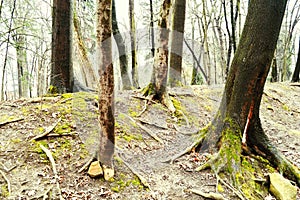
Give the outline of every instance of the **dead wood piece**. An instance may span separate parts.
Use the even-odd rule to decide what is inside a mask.
[[[156,104],[157,104],[159,103],[155,101],[150,98],[145,97],[141,96],[136,96],[134,95],[131,97],[135,98],[149,101],[150,102]]]
[[[151,190],[150,186],[146,179],[147,178],[145,178],[137,171],[127,162],[119,155],[118,154],[118,159],[120,159],[129,169],[132,173],[138,177],[143,186]]]
[[[97,160],[97,152],[95,152],[94,155],[90,156],[89,160],[78,170],[78,173],[80,173],[87,170],[92,162],[95,160]]]
[[[21,106],[31,103],[39,103],[44,101],[51,102],[56,102],[62,97],[60,96],[56,97],[40,97],[32,98],[22,103]]]
[[[0,171],[0,172],[4,179],[7,183],[7,188],[9,196],[11,193],[11,185],[9,180],[6,176],[4,172],[1,170]]]
[[[205,198],[217,200],[227,200],[227,199],[223,197],[224,196],[218,193],[208,192],[209,193],[203,192],[201,190],[191,189],[190,189],[188,190],[187,191],[201,196]]]
[[[0,127],[1,127],[10,123],[12,123],[24,120],[24,118],[17,118],[15,119],[7,120],[3,122],[0,123]]]
[[[61,118],[59,118],[58,121],[57,121],[53,124],[50,126],[46,128],[45,132],[39,135],[38,135],[31,139],[31,141],[36,140],[38,140],[46,136],[51,132],[52,132],[57,125],[61,120]]]
[[[136,120],[140,121],[142,124],[146,124],[157,127],[158,128],[164,129],[168,129],[168,127],[166,126],[161,126],[157,124],[143,120],[144,119],[137,118]]]
[[[56,165],[54,159],[50,150],[49,150],[41,144],[40,143],[40,148],[45,152],[52,166],[53,173],[56,181],[56,186],[59,193],[60,200],[64,200],[63,199],[60,187],[59,185],[58,174],[56,169]]]

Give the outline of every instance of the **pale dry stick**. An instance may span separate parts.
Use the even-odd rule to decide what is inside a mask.
[[[140,117],[147,109],[148,102],[146,99],[145,104],[143,109],[139,114],[138,113],[136,117]]]
[[[157,128],[166,129],[167,131],[168,127],[166,126],[161,126],[157,124],[149,122],[139,118],[136,118],[136,120],[137,120],[143,124],[146,124],[157,127]]]
[[[191,132],[188,132],[179,130],[178,126],[175,124],[173,124],[174,127],[176,131],[182,134],[187,135],[193,135],[198,133],[201,129]]]
[[[9,195],[11,194],[11,185],[9,180],[6,176],[4,172],[1,170],[0,171],[0,172],[3,177],[7,183],[7,187]]]
[[[51,152],[49,151],[51,150],[49,150],[41,144],[40,143],[40,148],[44,151],[49,159],[50,163],[51,162],[53,173],[55,177],[57,188],[57,189],[59,193],[60,200],[63,200],[62,193],[61,195],[61,190],[59,185],[58,174],[56,169],[56,165],[53,157]]]
[[[188,189],[187,191],[201,196],[205,198],[217,200],[228,200],[222,196],[224,195],[222,195],[218,193],[208,192],[209,193],[203,192],[200,190],[192,189]]]
[[[240,192],[234,188],[234,187],[227,183],[222,179],[220,178],[218,174],[216,174],[216,176],[217,180],[221,182],[222,184],[226,186],[242,200],[247,200],[249,199],[245,199],[241,193],[242,192]]]
[[[61,116],[54,124],[46,128],[45,132],[41,134],[36,136],[29,141],[37,140],[46,136],[51,132],[54,130],[54,129],[58,124],[61,120]]]
[[[91,156],[89,160],[82,166],[84,167],[81,167],[78,171],[78,173],[84,172],[83,171],[88,169],[88,168],[95,158],[95,155],[94,155],[92,156]]]

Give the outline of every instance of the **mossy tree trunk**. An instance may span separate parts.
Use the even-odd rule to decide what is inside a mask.
[[[95,88],[97,84],[97,78],[92,66],[92,64],[89,59],[88,57],[88,53],[87,48],[85,44],[81,29],[80,24],[80,22],[76,12],[76,8],[74,8],[73,19],[73,23],[75,31],[75,35],[77,40],[77,43],[79,51],[80,58],[78,59],[81,61],[80,66],[82,70],[84,79],[85,81],[85,85],[90,88]],[[76,2],[77,1],[73,2],[76,3]]]
[[[234,185],[245,184],[249,187],[248,177],[243,173],[242,164],[242,153],[256,154],[265,158],[280,171],[299,185],[299,173],[298,169],[285,159],[277,149],[272,145],[264,132],[260,121],[259,110],[265,82],[268,74],[276,45],[286,4],[286,0],[251,0],[249,6],[248,13],[239,45],[231,65],[223,96],[219,110],[202,143],[201,147],[201,151],[207,151],[213,154],[212,158],[200,169],[209,167],[217,173],[223,172],[227,174],[231,181]],[[242,190],[247,188],[243,185]]]
[[[128,72],[128,63],[126,54],[126,50],[124,41],[119,31],[116,15],[115,0],[113,0],[112,3],[112,29],[114,38],[116,42],[119,54],[120,69],[122,82],[123,88],[124,90],[128,90],[131,89],[131,84]]]
[[[158,22],[158,28],[159,26],[158,35],[159,47],[155,51],[154,62],[151,80],[151,82],[148,86],[143,89],[143,92],[145,96],[152,95],[153,100],[157,100],[168,107],[174,113],[175,109],[171,101],[167,92],[168,65],[168,56],[169,50],[168,52],[169,34],[169,17],[171,4],[171,0],[164,0],[161,9],[160,14],[160,18]]]
[[[100,64],[98,69],[99,71],[100,82],[99,85],[99,111],[100,133],[100,145],[98,158],[104,173],[105,180],[112,178],[114,174],[112,159],[114,152],[114,142],[115,144],[114,132],[114,79],[112,59],[112,46],[111,42],[112,24],[111,16],[112,4],[112,0],[97,0],[97,43],[99,51],[98,50],[100,60],[99,61]]]
[[[62,1],[58,0],[54,0],[53,5],[52,20],[53,18],[52,27],[52,49],[51,60],[52,64],[51,77],[51,85],[55,87],[59,93],[72,92],[73,82],[73,77],[72,58],[71,32],[71,28],[72,8],[71,10],[72,1],[70,0]]]
[[[295,70],[294,70],[291,82],[299,82],[300,68],[300,37],[299,40],[298,55],[296,65]]]
[[[175,2],[173,10],[172,30],[171,37],[171,42],[170,63],[170,69],[169,82],[171,87],[173,87],[178,86],[182,84],[181,75],[182,77],[182,59],[183,43],[184,33],[185,15],[186,1],[184,0],[175,0]]]

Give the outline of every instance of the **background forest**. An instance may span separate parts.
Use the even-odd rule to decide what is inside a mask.
[[[1,99],[16,99],[22,97],[33,97],[45,94],[50,83],[51,67],[51,35],[52,31],[51,1],[39,0],[32,1],[16,0],[1,0],[0,11],[0,43]],[[182,57],[182,81],[183,85],[198,84],[223,84],[227,75],[229,67],[238,44],[247,11],[248,1],[241,0],[211,1],[192,0],[186,2],[185,16],[184,43]],[[116,21],[117,31],[122,37],[124,47],[125,60],[119,60],[118,47],[114,42],[113,49],[113,58],[115,69],[115,87],[119,90],[123,88],[119,64],[128,68],[127,72],[131,82],[131,86],[138,87],[144,87],[149,83],[153,64],[153,56],[151,55],[152,43],[156,43],[157,38],[156,31],[161,1],[137,0],[133,1],[115,0]],[[96,21],[95,16],[96,2],[92,0],[78,0],[73,2],[73,47],[73,66],[76,80],[85,86],[92,86],[87,80],[94,80],[90,77],[98,76],[97,70],[96,45]],[[282,25],[280,34],[268,81],[290,81],[295,69],[299,46],[299,26],[300,10],[299,1],[289,0]],[[151,15],[153,19],[153,33],[151,27]],[[155,37],[151,38],[154,32]],[[151,10],[150,1],[152,6]]]

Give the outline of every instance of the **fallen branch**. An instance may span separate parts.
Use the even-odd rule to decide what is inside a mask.
[[[179,130],[179,129],[176,124],[173,124],[174,129],[178,132],[185,135],[193,135],[198,133],[201,129],[191,132],[183,131]]]
[[[136,116],[139,117],[147,110],[148,101],[145,101],[145,104],[143,110]]]
[[[31,139],[31,141],[36,140],[38,140],[46,136],[51,132],[53,131],[53,130],[61,120],[61,118],[59,118],[58,121],[57,121],[52,125],[46,128],[45,132],[39,135],[38,135]]]
[[[24,118],[17,118],[15,119],[7,120],[3,122],[0,123],[0,127],[1,127],[7,124],[16,122],[24,120]]]
[[[143,124],[146,124],[157,127],[158,128],[164,129],[168,129],[169,128],[165,126],[161,126],[157,124],[149,122],[139,118],[135,119],[139,121]]]
[[[1,170],[0,171],[0,172],[3,177],[7,183],[7,187],[9,195],[11,194],[11,185],[9,180],[6,176],[4,172]]]
[[[190,189],[188,190],[187,191],[201,196],[205,198],[217,200],[227,200],[227,199],[223,197],[224,196],[218,193],[208,192],[209,193],[203,192],[201,190],[191,189]]]
[[[51,152],[49,151],[51,150],[49,150],[41,144],[40,143],[40,148],[44,151],[49,159],[50,162],[52,166],[53,173],[55,177],[57,189],[59,193],[60,200],[63,200],[62,193],[61,195],[61,190],[59,185],[58,174],[56,169],[56,165],[53,157]]]
[[[88,169],[88,168],[95,158],[95,155],[91,156],[87,162],[78,170],[78,173],[80,173]]]
[[[40,97],[32,98],[22,103],[21,106],[25,105],[29,103],[39,103],[44,101],[57,102],[60,98],[61,100],[61,96],[57,96],[59,97]]]

